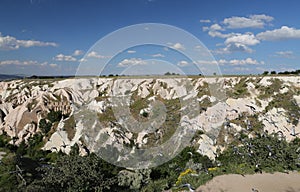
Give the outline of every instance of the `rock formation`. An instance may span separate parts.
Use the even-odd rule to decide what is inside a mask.
[[[300,114],[300,99],[299,95],[300,85],[300,77],[295,76],[279,77],[240,77],[208,78],[189,78],[190,87],[180,78],[170,79],[166,78],[154,79],[149,78],[139,79],[132,79],[122,78],[118,79],[108,78],[81,78],[61,80],[16,80],[4,82],[0,82],[0,133],[5,132],[11,137],[16,137],[15,145],[27,139],[39,131],[39,121],[46,116],[50,110],[61,111],[64,116],[59,123],[53,126],[54,131],[46,143],[44,149],[55,151],[61,150],[68,153],[71,146],[77,143],[81,146],[85,144],[82,140],[83,128],[90,125],[92,130],[93,125],[79,118],[78,113],[82,106],[86,106],[86,110],[94,112],[95,116],[99,121],[102,130],[94,130],[109,135],[108,142],[116,142],[120,145],[135,145],[140,148],[159,144],[166,141],[167,135],[175,131],[169,127],[176,125],[187,126],[192,130],[203,132],[191,142],[196,144],[200,153],[207,155],[213,159],[217,153],[217,149],[224,149],[240,131],[247,133],[250,137],[256,132],[279,133],[289,141],[298,136],[300,129],[299,118]],[[129,117],[138,126],[155,116],[155,110],[167,110],[167,115],[150,124],[154,127],[161,122],[162,128],[153,130],[142,130],[138,133],[132,133],[125,125]],[[191,99],[196,99],[199,105],[199,113],[193,118],[183,115],[183,111],[191,111],[184,102],[188,102]],[[118,101],[114,99],[113,94],[131,97],[127,104],[136,107],[128,110],[124,107],[116,106]],[[165,103],[165,108],[155,108],[160,102]],[[290,134],[293,128],[295,134]],[[213,89],[216,84],[217,90]]]

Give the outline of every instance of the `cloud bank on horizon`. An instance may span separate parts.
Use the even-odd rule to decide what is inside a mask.
[[[214,56],[216,61],[197,61],[197,63],[212,64],[218,64],[224,74],[261,74],[264,70],[273,71],[295,70],[300,68],[299,58],[300,26],[297,19],[300,15],[296,8],[300,3],[296,1],[277,1],[271,4],[267,2],[243,2],[215,0],[211,1],[191,1],[187,2],[181,1],[159,0],[153,1],[139,1],[135,0],[128,2],[114,0],[110,2],[98,1],[87,2],[83,1],[76,1],[72,3],[57,1],[25,1],[21,2],[14,0],[0,2],[0,22],[2,26],[0,30],[0,74],[52,75],[74,75],[79,64],[89,58],[101,60],[111,58],[111,54],[94,51],[89,51],[90,47],[107,34],[127,25],[142,23],[163,23],[179,27],[189,32],[202,41]],[[168,48],[152,50],[127,49],[119,59],[114,60],[116,67],[123,67],[133,65],[145,65],[147,59],[154,59],[163,60],[168,58]],[[182,51],[189,49],[197,49],[197,47],[189,47],[186,43],[178,41],[179,42],[165,42],[169,47],[175,50]],[[179,57],[172,62],[179,67],[188,67],[191,62]],[[217,8],[213,4],[217,4],[225,9]],[[16,15],[12,16],[13,10]]]

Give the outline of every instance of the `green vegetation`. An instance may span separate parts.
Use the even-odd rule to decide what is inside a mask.
[[[260,93],[258,97],[260,99],[266,99],[270,98],[275,94],[273,93],[278,93],[282,87],[283,82],[279,79],[270,79],[271,85],[267,86],[259,86],[257,85],[256,87]]]
[[[112,173],[110,169],[115,169],[112,167],[105,167],[106,163],[97,156],[93,154],[88,156],[83,157],[76,155],[65,155],[58,158],[55,164],[43,167],[39,169],[42,174],[42,179],[38,180],[31,184],[32,189],[36,187],[43,190],[52,191],[109,191],[111,185],[113,185],[116,181],[114,174]]]
[[[47,115],[46,119],[44,119],[44,118],[39,121],[39,127],[41,131],[44,135],[47,135],[49,131],[50,131],[52,127],[55,123],[60,121],[62,117],[62,115],[61,111],[56,111],[50,110],[50,111]]]
[[[59,111],[50,110],[50,111],[47,116],[47,119],[52,123],[60,121],[62,117],[62,113],[63,112]]]
[[[294,95],[298,95],[299,93],[299,89],[294,87],[289,87],[288,91],[284,93],[281,93],[280,90],[285,87],[284,86],[282,81],[278,79],[271,79],[270,82],[273,83],[269,86],[265,86],[267,87],[261,86],[257,88],[260,92],[259,99],[268,99],[272,98],[268,105],[264,111],[265,113],[273,108],[282,108],[286,111],[286,115],[289,120],[292,124],[297,125],[298,123],[298,115],[297,115],[300,110],[299,106],[296,102],[294,98]]]
[[[44,135],[45,134],[46,134],[51,130],[52,124],[51,122],[47,122],[47,120],[45,119],[41,119],[39,122],[39,127]]]
[[[211,161],[208,157],[203,156],[196,152],[195,147],[187,147],[173,159],[166,163],[152,169],[136,170],[128,170],[109,164],[101,159],[93,153],[87,156],[79,156],[79,149],[78,145],[73,146],[69,156],[60,152],[56,153],[40,150],[43,143],[42,136],[38,133],[27,144],[21,143],[19,147],[14,147],[8,144],[8,139],[4,136],[0,137],[0,142],[10,149],[2,160],[0,167],[0,191],[80,191],[157,191],[168,190],[177,191],[184,190],[181,186],[182,184],[189,183],[195,188],[205,183],[214,177],[219,175],[232,173],[239,174],[250,174],[258,172],[274,172],[279,171],[283,172],[291,170],[300,170],[300,139],[297,138],[289,143],[283,138],[281,138],[276,134],[269,135],[265,134],[256,134],[252,139],[242,134],[232,142],[226,150],[219,154],[215,161]],[[16,167],[20,168],[22,172],[18,171]]]
[[[299,75],[300,74],[300,70],[298,69],[299,70],[290,71],[278,72],[279,75]],[[264,75],[268,75],[269,73],[269,71],[265,71],[261,74]],[[270,74],[272,75],[276,75],[277,72],[275,71],[271,71]]]
[[[276,134],[268,135],[264,134],[262,135],[258,134],[254,138],[250,139],[246,137],[235,142],[225,151],[217,157],[217,161],[220,161],[222,166],[220,168],[223,172],[227,173],[250,174],[256,172],[273,172],[280,171],[280,172],[292,170],[299,170],[300,166],[299,162],[300,152],[299,154],[300,140],[296,138],[293,142],[289,143],[285,140],[280,138],[280,140]],[[242,144],[241,146],[237,147],[238,142]]]
[[[243,98],[251,95],[250,94],[248,91],[247,84],[249,81],[247,77],[242,77],[244,78],[241,78],[239,82],[235,85],[234,86],[234,87],[226,91],[227,96],[231,98],[237,99],[238,98]]]
[[[64,129],[67,133],[69,141],[70,140],[72,140],[74,138],[76,131],[75,129],[76,125],[75,121],[74,116],[70,116],[69,118],[64,121]]]
[[[98,117],[99,121],[105,125],[108,125],[109,122],[116,121],[112,107],[106,107],[105,112],[103,113],[98,113]]]

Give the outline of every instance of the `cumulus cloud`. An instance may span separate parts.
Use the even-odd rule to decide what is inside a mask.
[[[233,34],[234,33],[225,34],[218,31],[209,31],[208,34],[212,37],[227,38],[232,36]]]
[[[60,61],[70,61],[68,62],[72,61],[76,61],[77,59],[72,56],[68,55],[59,54],[57,55],[53,58],[53,60]]]
[[[276,52],[275,55],[276,56],[287,58],[294,58],[294,53],[291,51],[278,51],[280,52]]]
[[[28,48],[31,47],[41,47],[52,46],[52,47],[59,46],[55,43],[53,42],[46,42],[31,40],[19,40],[14,37],[10,36],[2,36],[1,32],[0,34],[0,49],[7,50],[16,50],[22,47]]]
[[[250,15],[250,18],[255,20],[259,20],[269,22],[273,21],[275,19],[273,17],[263,14],[259,14],[261,15]]]
[[[219,35],[218,37],[226,38],[225,42],[224,43],[225,47],[223,48],[219,48],[219,49],[212,51],[218,54],[227,54],[235,52],[244,52],[251,53],[254,51],[248,46],[253,46],[259,44],[260,42],[253,33],[249,32],[242,34],[238,33],[222,34],[222,36]]]
[[[74,56],[78,56],[83,55],[84,52],[81,50],[75,50],[72,55]]]
[[[125,59],[118,63],[118,66],[123,67],[125,67],[135,65],[143,65],[148,63],[146,61],[141,59],[142,58],[131,58],[129,59]]]
[[[200,23],[211,23],[211,20],[207,19],[202,19],[201,18]]]
[[[0,65],[37,65],[38,63],[37,61],[33,61],[31,60],[27,61],[13,60],[3,60],[5,61],[0,61]]]
[[[10,65],[25,66],[47,66],[48,64],[48,62],[42,62],[42,63],[37,61],[31,60],[24,61],[18,60],[2,60],[4,61],[0,61],[0,66]],[[58,65],[56,64],[52,63],[48,65],[51,67],[55,67]]]
[[[132,54],[137,52],[134,50],[128,50],[127,53]]]
[[[256,36],[258,39],[268,41],[286,40],[289,39],[299,39],[300,37],[300,29],[291,28],[287,26],[283,26],[279,29],[269,30],[264,32],[258,33]]]
[[[203,65],[216,65],[219,63],[217,61],[213,60],[199,60],[195,62],[194,63],[194,64]]]
[[[252,53],[253,51],[254,50],[250,48],[246,45],[239,43],[229,43],[231,44],[227,44],[226,47],[215,50],[213,52],[217,54],[229,54],[235,52],[241,52]]]
[[[223,31],[224,29],[218,24],[214,24],[210,26],[210,30],[219,31]]]
[[[222,59],[217,62],[221,65],[228,65],[228,64],[233,66],[240,65],[263,65],[264,63],[264,61],[258,61],[254,59],[250,58],[245,58],[247,59],[237,60],[239,59],[227,60]]]
[[[255,37],[256,36],[252,33],[249,32],[244,34],[236,33],[230,35],[232,36],[227,37],[224,43],[225,45],[225,47],[217,50],[214,52],[221,54],[226,54],[234,52],[244,52],[251,53],[254,51],[248,46],[253,46],[258,44],[261,42]]]
[[[183,44],[179,43],[174,43],[176,44],[170,44],[171,46],[170,47],[177,50],[185,50],[185,48]]]
[[[226,34],[220,32],[220,31],[224,31],[224,27],[223,29],[219,24],[214,24],[209,27],[203,27],[202,30],[204,31],[208,31],[208,34],[212,37],[226,38],[231,36],[233,35],[232,33]]]
[[[180,60],[177,64],[178,66],[183,67],[188,65],[189,63],[187,61],[183,60],[181,62]]]
[[[156,53],[158,54],[153,54],[152,57],[157,57],[155,58],[160,57],[164,57],[166,56],[160,53]]]
[[[236,71],[243,72],[247,72],[251,70],[250,68],[244,67],[234,67],[233,70]]]
[[[49,65],[49,66],[55,68],[53,67],[57,67],[57,64],[52,63],[50,64]]]
[[[107,58],[109,58],[109,56],[100,55],[100,54],[95,51],[91,51],[93,52],[88,53],[87,57],[94,58],[102,59]]]
[[[260,42],[255,36],[253,33],[248,33],[250,32],[243,34],[235,34],[230,37],[229,37],[225,40],[225,44],[240,43],[238,44],[248,45],[252,46],[260,43]]]
[[[87,59],[83,58],[82,58],[77,61],[79,62],[87,62]]]
[[[223,21],[227,28],[235,29],[240,28],[263,28],[266,24],[270,22],[274,19],[273,17],[262,14],[263,15],[251,15],[248,17],[240,17],[234,16],[229,18],[225,18]]]

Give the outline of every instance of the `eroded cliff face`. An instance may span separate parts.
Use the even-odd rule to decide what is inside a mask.
[[[45,139],[46,143],[43,149],[55,151],[61,150],[68,153],[72,145],[79,143],[82,154],[86,152],[87,139],[81,137],[85,136],[87,127],[93,130],[96,125],[94,121],[87,122],[87,113],[93,113],[94,120],[98,121],[98,128],[95,132],[94,142],[101,141],[100,133],[104,133],[108,136],[107,143],[116,143],[133,147],[144,148],[162,144],[168,141],[176,131],[177,126],[184,126],[195,132],[190,142],[197,148],[199,153],[206,155],[213,159],[217,153],[221,151],[242,132],[250,137],[256,134],[276,134],[280,137],[284,137],[289,141],[298,136],[300,129],[299,117],[300,113],[300,76],[279,77],[235,77],[213,78],[188,78],[189,85],[186,84],[186,79],[181,78],[141,79],[135,78],[131,79],[125,78],[86,78],[59,80],[17,80],[6,82],[0,82],[0,130],[15,138],[12,142],[18,144],[23,140],[27,141],[33,134],[40,132],[39,121],[46,116],[50,110],[61,111],[64,115],[60,122],[53,125],[49,135]],[[125,96],[130,99],[121,102],[114,100],[114,94]],[[191,100],[197,101],[197,105],[194,109],[188,107]],[[134,126],[141,128],[137,131],[131,131]],[[96,150],[97,145],[93,145],[89,150]],[[195,109],[192,116],[188,113]],[[132,125],[125,124],[130,121]],[[148,127],[160,127],[153,129]],[[187,111],[186,115],[183,111]]]

